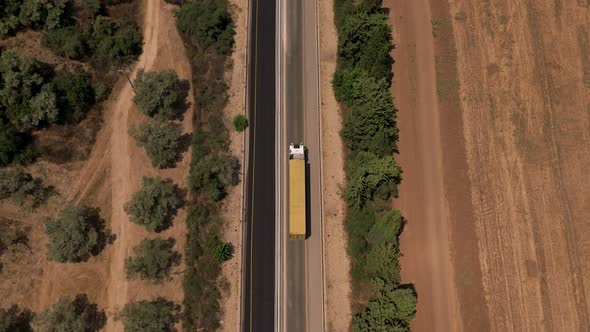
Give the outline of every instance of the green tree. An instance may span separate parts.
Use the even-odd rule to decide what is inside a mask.
[[[366,309],[354,317],[352,323],[352,332],[358,332],[396,331],[409,331],[409,323],[415,317],[417,297],[415,291],[410,288],[393,288],[389,287],[380,293],[375,300],[370,301]]]
[[[152,239],[145,239],[137,246],[133,250],[135,256],[125,258],[125,263],[126,273],[128,278],[133,278],[137,277],[154,281],[161,281],[169,275],[171,267],[180,263],[180,256],[177,252],[172,250],[174,243],[174,239],[170,238],[165,240],[159,237]]]
[[[89,302],[87,296],[83,294],[79,294],[73,300],[66,296],[61,298],[58,302],[53,305],[51,309],[40,314],[35,319],[35,324],[39,331],[44,332],[61,332],[65,331],[80,332],[97,332],[103,327],[106,321],[106,316],[103,310],[98,310],[97,305]]]
[[[380,279],[384,285],[390,285],[395,286],[399,285],[400,279],[400,270],[398,261],[399,253],[399,248],[397,243],[380,243],[382,244],[372,245],[365,256],[363,261],[364,271],[364,278],[369,280],[376,279]]]
[[[347,200],[349,205],[356,207],[361,207],[365,206],[366,202],[372,200],[374,194],[382,185],[398,184],[401,180],[401,169],[395,162],[391,156],[379,157],[371,153],[361,152],[350,162],[350,169],[347,180],[348,184],[343,197]]]
[[[399,236],[402,230],[403,224],[403,219],[399,210],[393,209],[385,214],[384,216],[376,221],[368,233],[366,237],[368,242],[372,244],[393,243],[397,245]]]
[[[393,101],[388,84],[385,79],[376,79],[362,69],[354,68],[352,69],[339,69],[334,76],[333,83],[335,94],[338,100],[344,102],[349,108],[344,117],[344,126],[342,133],[345,143],[352,150],[370,151],[378,155],[391,155],[397,148],[398,129],[397,128]]]
[[[177,322],[178,318],[179,306],[163,298],[158,298],[153,301],[142,301],[126,304],[123,309],[116,318],[123,321],[125,332],[152,332],[173,331],[173,325]]]
[[[64,121],[79,121],[95,102],[95,93],[91,76],[87,73],[83,71],[72,72],[66,71],[58,74],[54,81],[58,97],[60,109],[60,118]]]
[[[56,104],[56,97],[53,91],[53,87],[43,76],[41,64],[35,60],[31,58],[19,55],[13,51],[4,51],[0,56],[0,116],[8,120],[20,130],[27,130],[35,128],[42,122],[54,122],[57,118],[58,112]]]
[[[162,122],[157,120],[148,122],[136,128],[132,128],[130,131],[131,136],[135,138],[137,144],[144,148],[154,167],[164,168],[173,166],[179,155],[181,132],[180,126],[175,124]]]
[[[245,116],[241,114],[240,115],[236,115],[233,119],[233,123],[235,130],[239,132],[243,132],[247,127],[248,126],[248,122]]]
[[[26,206],[34,210],[45,203],[53,193],[53,188],[44,186],[42,180],[34,178],[28,173],[15,170],[0,170],[0,200],[7,198],[12,198],[13,201],[20,206]]]
[[[134,100],[141,112],[151,117],[162,120],[166,119],[170,119],[175,116],[176,109],[182,101],[179,92],[179,80],[177,74],[172,70],[166,70],[158,72],[146,72],[143,70],[139,70],[134,84],[136,93]]]
[[[228,3],[224,0],[217,0],[213,1],[192,1],[184,4],[177,13],[177,25],[180,31],[184,32],[201,44],[205,46],[213,46],[220,54],[229,54],[233,48],[234,42],[234,25],[228,10]]]
[[[52,50],[56,54],[71,59],[81,59],[87,52],[85,41],[80,30],[72,25],[67,27],[46,31],[43,37],[42,42],[43,46]]]
[[[393,61],[390,54],[392,48],[391,29],[387,23],[388,16],[384,14],[368,14],[362,11],[358,11],[353,15],[345,17],[339,34],[338,55],[342,66],[347,67],[358,66],[368,72],[372,76],[378,79],[385,78],[387,82],[390,82],[392,77],[391,68]]]
[[[77,206],[67,205],[62,210],[58,219],[47,218],[45,222],[45,231],[49,239],[47,246],[48,250],[48,259],[59,262],[79,262],[87,260],[91,255],[95,255],[101,250],[104,243],[105,234],[103,229],[105,224],[100,217],[99,210],[95,208],[90,208],[83,205]]]
[[[20,9],[19,18],[22,25],[37,29],[41,29],[52,30],[64,26],[67,21],[66,8],[69,3],[69,0],[24,0]]]
[[[174,184],[168,180],[166,181],[158,177],[154,178],[144,177],[142,181],[142,187],[140,191],[133,194],[131,201],[125,204],[124,209],[130,217],[130,221],[137,224],[145,226],[148,231],[154,232],[159,232],[167,228],[171,225],[173,215],[177,209],[181,204],[181,198],[179,197],[178,190]]]
[[[86,0],[82,3],[82,7],[85,13],[89,16],[93,18],[97,16],[103,9],[102,5],[101,0]]]

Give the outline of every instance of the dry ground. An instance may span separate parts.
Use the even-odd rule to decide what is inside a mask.
[[[221,306],[222,315],[220,331],[239,331],[241,302],[242,236],[243,199],[244,183],[242,178],[239,186],[228,187],[228,196],[224,199],[221,213],[224,221],[223,230],[223,240],[232,242],[235,247],[234,259],[222,264],[220,282],[222,291]],[[230,0],[230,10],[235,26],[235,46],[231,58],[231,64],[226,74],[226,80],[228,84],[228,103],[225,110],[225,124],[229,131],[230,143],[229,152],[240,159],[243,170],[245,165],[244,154],[244,142],[245,134],[236,132],[233,128],[232,119],[239,114],[245,115],[246,61],[248,26],[247,28],[248,0]]]
[[[435,58],[419,62],[426,33],[424,18],[410,16],[411,3],[391,1],[395,43],[394,91],[399,109],[400,143],[400,162],[405,171],[398,202],[408,219],[408,224],[402,236],[402,273],[404,281],[415,282],[419,299],[418,314],[412,325],[415,331],[446,330],[484,331],[587,331],[590,327],[588,316],[589,277],[590,189],[585,173],[590,163],[590,49],[589,2],[584,0],[526,1],[496,0],[430,0],[431,21],[435,27]],[[437,114],[421,119],[419,105],[424,102],[421,84],[430,85],[438,94]],[[431,167],[424,160],[424,151],[431,151],[442,170],[422,171]],[[426,64],[433,64],[438,75],[422,84]],[[449,76],[456,61],[448,46],[456,45],[458,81]],[[428,215],[432,202],[445,206],[439,215]],[[420,15],[427,15],[428,2],[420,5]],[[454,102],[452,89],[458,84],[461,90]],[[444,190],[433,188],[441,176]],[[423,128],[434,125],[434,135]],[[423,26],[416,26],[412,21],[421,20]],[[408,201],[413,192],[416,202]],[[425,210],[416,212],[419,204]],[[429,218],[435,222],[427,227]],[[431,250],[438,245],[442,251]],[[440,269],[450,262],[450,268]]]
[[[79,164],[58,165],[42,162],[32,170],[38,174],[48,174],[51,184],[56,186],[61,195],[53,200],[47,209],[31,216],[24,216],[7,207],[2,207],[3,214],[8,218],[21,220],[33,227],[31,242],[33,247],[31,253],[21,253],[24,257],[17,263],[6,264],[0,279],[0,305],[7,306],[16,303],[36,311],[46,309],[62,295],[69,294],[85,293],[102,308],[106,309],[109,319],[105,329],[109,331],[122,331],[122,324],[113,321],[111,314],[129,301],[164,296],[176,302],[182,302],[182,282],[180,272],[184,267],[175,268],[169,281],[156,285],[137,280],[127,282],[124,272],[124,259],[145,236],[153,236],[137,225],[130,223],[122,207],[139,188],[142,177],[159,175],[171,179],[180,186],[184,188],[190,160],[190,151],[186,151],[175,169],[160,171],[153,168],[143,150],[137,146],[128,135],[129,126],[138,124],[147,119],[135,109],[132,101],[133,91],[127,82],[122,80],[114,89],[111,97],[105,104],[105,121],[89,158],[81,168]],[[116,240],[99,255],[84,263],[74,264],[60,264],[45,261],[45,240],[39,221],[46,215],[53,214],[65,203],[83,203],[101,208],[101,213],[107,222],[107,226],[116,236]],[[191,72],[171,11],[173,7],[160,1],[144,1],[144,52],[136,67],[148,70],[175,69],[182,80],[190,80]],[[160,234],[164,237],[175,237],[177,250],[182,253],[185,239],[185,212],[181,210],[176,216],[173,227]],[[182,123],[184,133],[192,133],[192,113],[190,105]],[[188,92],[188,103],[192,104],[192,93]]]
[[[322,120],[322,160],[323,174],[322,181],[323,193],[324,251],[324,270],[326,282],[325,298],[326,324],[328,331],[349,331],[352,312],[351,299],[350,259],[347,253],[347,242],[348,238],[344,228],[346,206],[341,196],[345,186],[344,159],[344,147],[340,136],[341,124],[341,118],[339,106],[334,96],[331,84],[332,76],[336,68],[337,54],[337,34],[333,14],[333,0],[319,0],[318,18],[319,22],[321,112]]]
[[[472,198],[485,298],[492,329],[506,331],[585,331],[589,330],[590,268],[590,187],[587,180],[587,171],[590,164],[590,20],[590,3],[586,0],[524,1],[482,1],[450,0],[451,13],[458,56],[458,66],[469,179],[472,185]]]

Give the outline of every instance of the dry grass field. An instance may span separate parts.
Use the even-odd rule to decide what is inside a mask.
[[[451,13],[458,58],[458,71],[469,177],[471,185],[483,285],[490,323],[494,329],[505,331],[585,331],[589,330],[590,253],[590,187],[587,177],[590,161],[590,3],[585,0],[528,1],[490,0],[483,1],[451,0]]]

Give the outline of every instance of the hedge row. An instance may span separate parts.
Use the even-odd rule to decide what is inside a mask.
[[[401,180],[402,171],[392,156],[397,152],[398,132],[394,104],[390,91],[392,76],[391,67],[393,60],[389,54],[393,47],[390,28],[380,0],[364,0],[357,3],[350,0],[335,0],[335,21],[339,35],[338,50],[338,67],[333,78],[334,93],[338,101],[342,103],[344,110],[342,136],[349,152],[346,162],[347,185],[344,194],[348,207],[346,227],[349,237],[348,250],[352,263],[352,274],[355,292],[359,294],[364,308],[352,318],[352,331],[373,331],[408,330],[416,311],[416,293],[412,285],[400,285],[399,248],[399,237],[404,225],[404,220],[399,210],[390,210],[391,198],[397,196],[397,187]]]

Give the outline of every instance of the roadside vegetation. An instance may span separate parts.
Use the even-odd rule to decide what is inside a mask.
[[[188,204],[189,210],[187,220],[188,233],[185,251],[186,272],[184,278],[184,304],[182,318],[183,327],[187,330],[214,330],[219,327],[220,295],[217,282],[221,264],[233,256],[233,244],[219,241],[221,226],[220,209],[228,187],[239,183],[240,165],[239,160],[228,152],[229,141],[228,130],[224,123],[223,111],[227,100],[227,87],[224,76],[228,56],[233,48],[234,29],[226,0],[214,0],[208,1],[188,0],[177,11],[177,26],[181,31],[192,67],[195,107],[193,122],[192,157],[189,178],[190,198]]]
[[[348,205],[346,228],[349,236],[348,251],[352,261],[353,292],[356,299],[355,314],[352,320],[352,331],[408,331],[410,321],[415,317],[417,296],[412,285],[401,285],[399,262],[399,237],[405,223],[400,211],[391,209],[391,199],[397,196],[397,187],[402,177],[402,171],[392,156],[397,152],[398,132],[394,105],[390,90],[392,78],[391,67],[393,60],[389,54],[392,48],[391,29],[387,23],[387,16],[382,10],[382,1],[363,0],[357,3],[350,0],[335,0],[335,20],[339,36],[338,49],[338,66],[333,78],[333,87],[336,98],[343,106],[343,128],[341,134],[348,151],[346,163],[347,184],[343,195]]]
[[[180,261],[180,257],[179,253],[172,250],[175,242],[173,238],[165,239],[159,237],[152,239],[145,239],[133,249],[135,256],[126,257],[125,266],[127,277],[132,279],[138,277],[144,280],[148,280],[158,282],[162,281],[169,276],[170,270],[173,266],[178,265]]]

